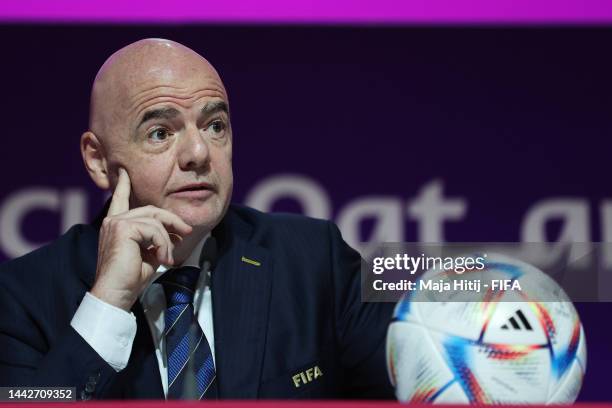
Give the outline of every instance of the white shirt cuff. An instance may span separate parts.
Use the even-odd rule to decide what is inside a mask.
[[[92,348],[112,367],[118,372],[127,366],[137,329],[136,320],[134,315],[101,300],[87,292],[72,319],[71,325]]]

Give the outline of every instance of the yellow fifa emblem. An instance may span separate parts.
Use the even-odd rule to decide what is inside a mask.
[[[322,376],[323,372],[321,370],[318,366],[314,366],[296,374],[292,378],[295,387],[298,388],[301,386],[311,382]]]

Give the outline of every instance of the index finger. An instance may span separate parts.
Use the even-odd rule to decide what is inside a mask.
[[[129,176],[126,170],[122,168],[119,168],[118,174],[118,179],[116,187],[112,197],[108,212],[109,216],[120,214],[129,211],[129,201],[131,186]]]

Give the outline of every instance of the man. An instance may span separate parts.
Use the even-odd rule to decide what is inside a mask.
[[[336,227],[328,222],[287,215],[267,215],[245,207],[230,206],[233,178],[231,162],[233,141],[227,93],[218,74],[204,58],[182,45],[167,40],[149,39],[133,43],[115,53],[104,63],[93,84],[89,130],[81,136],[81,150],[86,169],[97,186],[114,192],[106,211],[91,225],[76,225],[52,244],[0,266],[0,386],[75,386],[78,398],[328,398],[389,397],[393,395],[385,370],[384,339],[391,312],[390,305],[360,303],[359,272],[360,256],[343,242]]]

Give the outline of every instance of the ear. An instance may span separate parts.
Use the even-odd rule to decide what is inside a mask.
[[[104,190],[108,190],[110,187],[110,181],[105,153],[103,146],[97,136],[92,131],[86,131],[81,137],[81,141],[80,145],[82,157],[86,168],[91,178],[98,187]]]

